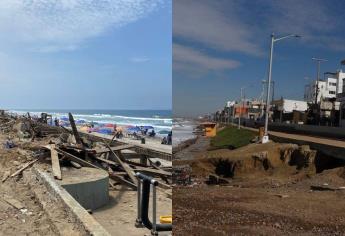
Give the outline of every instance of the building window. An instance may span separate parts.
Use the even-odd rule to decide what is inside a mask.
[[[331,82],[329,82],[329,86],[337,86],[337,83]]]
[[[345,120],[345,105],[343,105],[341,111],[341,119],[344,120]]]
[[[334,91],[329,91],[329,94],[335,95],[337,93]]]

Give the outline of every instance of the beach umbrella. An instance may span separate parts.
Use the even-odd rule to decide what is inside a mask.
[[[129,127],[131,128],[127,128],[128,133],[129,132],[134,132],[132,133],[136,132],[140,132],[141,131],[139,127]]]
[[[85,120],[76,120],[76,122],[74,123],[79,124],[85,124],[86,123]]]
[[[104,134],[108,134],[108,135],[112,134],[112,133],[111,129],[103,128],[102,128],[97,131],[96,132]]]
[[[154,129],[154,127],[152,126],[142,126],[144,130],[145,129]]]

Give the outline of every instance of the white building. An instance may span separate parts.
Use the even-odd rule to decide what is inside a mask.
[[[325,99],[336,98],[338,93],[339,94],[343,92],[343,80],[345,77],[345,73],[340,70],[335,73],[326,73],[325,75],[325,79],[318,82],[318,89],[317,100],[318,104],[321,100]],[[312,82],[305,86],[305,89],[304,100],[309,103],[314,103],[315,101],[316,91],[317,81],[313,81]]]
[[[227,107],[229,108],[234,106],[236,103],[235,101],[227,101],[226,106]]]
[[[289,113],[295,111],[299,111],[303,112],[307,111],[308,107],[308,105],[306,101],[290,100],[286,99],[283,99],[279,100],[273,101],[273,105],[275,105],[276,109],[284,113]]]
[[[340,127],[345,127],[345,79],[343,79],[343,84],[342,91],[344,92],[337,94],[337,101],[340,103],[339,108],[340,111],[339,124]]]

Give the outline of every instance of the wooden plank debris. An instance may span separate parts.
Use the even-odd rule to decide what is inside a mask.
[[[10,175],[10,171],[8,170],[6,171],[5,172],[3,176],[2,181],[3,182],[5,182],[8,178]]]
[[[51,158],[53,174],[55,179],[61,180],[62,178],[62,176],[60,166],[58,155],[58,154],[55,148],[55,144],[52,144],[51,147]]]
[[[15,172],[11,175],[10,176],[10,177],[14,177],[18,175],[27,168],[29,167],[39,160],[40,159],[36,159],[27,163],[21,168]]]
[[[99,157],[95,157],[96,159],[111,165],[117,165],[117,163],[113,161]]]
[[[113,179],[118,182],[128,185],[130,187],[135,190],[137,189],[137,185],[132,183],[132,182],[129,181],[124,178],[123,175],[119,174],[111,173],[109,173],[109,177]]]
[[[111,152],[114,156],[117,162],[121,165],[132,181],[135,185],[136,187],[137,183],[137,179],[134,175],[134,171],[132,169],[127,163],[123,162],[117,154],[113,151],[109,145],[105,142],[106,145]]]
[[[136,172],[144,172],[158,175],[163,176],[172,176],[172,174],[173,173],[162,170],[148,168],[142,167],[137,167],[133,170]]]
[[[24,205],[20,202],[12,197],[5,195],[4,198],[5,201],[12,206],[19,210],[20,209],[24,208]]]
[[[134,148],[135,146],[131,144],[127,144],[123,145],[112,147],[111,148],[112,151],[118,151],[126,149]],[[96,153],[96,154],[100,154],[104,153],[109,152],[109,148],[104,148],[100,149],[95,149]]]
[[[66,158],[79,164],[82,166],[90,167],[95,168],[101,169],[101,168],[93,164],[82,159],[75,156],[74,155],[60,149],[56,148],[57,152],[65,156],[66,156]]]

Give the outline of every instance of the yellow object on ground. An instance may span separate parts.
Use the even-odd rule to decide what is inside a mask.
[[[216,136],[216,123],[208,122],[204,122],[199,125],[205,129],[205,133],[206,137],[212,137]]]
[[[172,216],[160,216],[160,223],[165,224],[173,223],[172,222]]]

